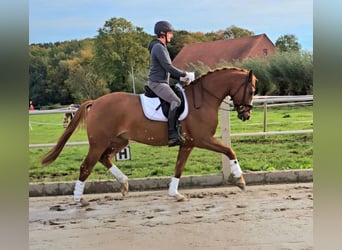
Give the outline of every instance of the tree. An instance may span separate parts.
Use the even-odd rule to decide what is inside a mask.
[[[276,86],[274,94],[277,95],[299,95],[312,94],[313,78],[313,58],[311,53],[285,52],[281,53],[278,53],[268,58],[269,60],[269,72],[271,76],[273,82]]]
[[[194,32],[194,33],[183,30],[178,30],[180,31],[174,31],[174,36],[170,43],[168,44],[168,48],[170,55],[171,59],[173,60],[182,48],[187,45],[195,43],[202,42],[212,41],[212,38],[201,32]]]
[[[150,40],[150,36],[144,32],[142,28],[133,26],[132,23],[122,18],[113,18],[107,21],[106,20],[104,27],[99,29],[97,38],[95,42],[95,51],[94,62],[95,72],[107,82],[108,86],[111,91],[130,91],[128,81],[130,72],[144,69],[148,67],[149,57],[147,48]]]
[[[142,28],[136,27],[129,22],[122,18],[112,18],[106,22],[103,28],[99,29],[97,38],[93,39],[75,40],[55,43],[33,44],[29,45],[29,98],[38,106],[76,103],[89,98],[93,99],[111,91],[132,91],[133,76],[137,94],[143,92],[148,73],[149,57],[147,48],[152,36],[144,32]],[[260,94],[273,94],[277,95],[296,94],[312,94],[313,54],[300,52],[300,46],[295,35],[284,35],[277,40],[276,45],[279,51],[278,56],[269,57],[265,60],[250,59],[236,65],[240,67],[253,69],[259,80],[257,88]],[[212,41],[228,38],[235,38],[254,35],[253,32],[235,26],[231,26],[225,30],[206,33],[180,30],[174,32],[174,38],[168,46],[171,58],[175,57],[184,46],[192,43]],[[197,75],[208,70],[201,64],[191,66]],[[229,62],[234,65],[238,62]]]
[[[92,70],[90,65],[81,66],[80,64],[74,67],[73,67],[70,73],[69,77],[66,81],[67,84],[72,96],[76,103],[81,103],[89,99],[95,99],[109,92],[109,90],[106,86],[105,82],[96,74]]]
[[[81,103],[89,99],[95,99],[109,92],[105,82],[94,72],[92,63],[93,61],[93,54],[92,50],[93,42],[88,42],[90,43],[84,44],[83,49],[72,59],[64,61],[69,69],[69,77],[65,82],[73,98],[75,103]]]
[[[35,103],[42,106],[60,103],[61,104],[67,104],[72,102],[72,97],[68,87],[67,87],[65,82],[69,75],[69,67],[62,62],[71,58],[75,57],[82,46],[82,42],[74,40],[73,41],[32,45],[29,48],[29,57],[30,97],[33,101]]]
[[[29,48],[29,96],[35,105],[36,106],[41,104],[43,100],[44,96],[44,91],[47,85],[47,69],[48,65],[47,61],[47,54],[46,49],[43,49],[38,46],[32,45]]]
[[[298,52],[301,50],[301,46],[297,40],[297,38],[295,35],[291,34],[285,34],[287,35],[280,36],[276,41],[275,45],[278,50],[282,52]]]
[[[232,39],[244,37],[253,36],[254,34],[255,33],[246,29],[240,28],[236,26],[232,25],[224,30],[222,34],[222,39],[226,40],[227,39]]]

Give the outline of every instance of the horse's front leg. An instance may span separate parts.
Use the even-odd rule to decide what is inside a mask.
[[[241,168],[237,159],[236,154],[233,149],[225,145],[221,142],[212,137],[210,139],[206,140],[202,140],[202,144],[196,146],[213,151],[221,153],[225,155],[229,158],[229,161],[231,169],[231,176],[230,180],[237,186],[241,189],[245,191],[246,184],[245,180],[243,176]]]
[[[185,165],[191,152],[193,148],[193,147],[188,146],[184,145],[180,147],[178,153],[177,160],[175,168],[174,177],[173,176],[169,185],[168,194],[171,196],[175,197],[178,201],[182,201],[186,200],[186,197],[178,192],[178,187],[180,179],[180,178],[185,167]]]

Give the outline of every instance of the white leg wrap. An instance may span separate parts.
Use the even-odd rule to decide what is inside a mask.
[[[108,170],[112,173],[112,174],[119,182],[123,184],[127,182],[128,181],[128,177],[124,174],[121,171],[121,170],[114,165]]]
[[[178,194],[178,190],[179,180],[181,179],[173,177],[172,177],[171,181],[169,185],[168,195],[169,194],[171,196],[176,196]]]
[[[79,202],[83,194],[84,188],[84,182],[83,182],[79,180],[77,180],[75,185],[74,192],[74,200],[75,202]]]
[[[237,159],[233,160],[228,161],[230,162],[231,172],[235,178],[237,178],[241,177],[242,173],[242,171],[240,167],[239,163]]]

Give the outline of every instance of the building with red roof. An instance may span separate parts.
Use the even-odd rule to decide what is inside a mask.
[[[213,69],[217,67],[217,64],[223,61],[230,62],[237,60],[242,60],[247,58],[258,57],[262,58],[266,56],[275,54],[275,46],[272,41],[268,38],[266,34],[260,34],[260,35],[224,40],[218,40],[210,42],[197,43],[184,46],[174,59],[173,64],[177,67],[184,69],[189,67],[190,63],[197,64],[201,62]]]

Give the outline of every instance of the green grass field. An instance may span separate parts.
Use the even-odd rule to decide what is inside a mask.
[[[237,154],[242,170],[258,171],[263,170],[306,169],[313,168],[313,134],[302,134],[300,135],[283,135],[271,136],[235,137],[231,138],[231,145]],[[131,150],[131,161],[119,161],[115,163],[129,178],[137,178],[159,176],[172,176],[175,164],[178,148],[158,147],[149,146],[132,142],[130,146]],[[74,146],[65,148],[55,162],[45,167],[41,166],[40,159],[50,148],[29,148],[29,174],[30,182],[77,180],[79,172],[79,167],[88,150],[88,146]],[[269,108],[267,115],[267,131],[279,131],[313,129],[313,106],[286,106],[275,108]],[[47,114],[45,115],[31,115],[29,119],[31,127],[29,131],[29,144],[55,143],[63,131],[62,120],[63,114]],[[183,175],[195,175],[219,173],[221,169],[221,155],[217,153],[195,148],[188,161]],[[253,110],[251,120],[244,122],[238,120],[235,112],[231,112],[231,134],[257,132],[263,132],[263,109],[257,108]],[[88,179],[113,179],[104,166],[97,164]],[[85,131],[80,128],[71,138],[69,142],[87,141]],[[220,135],[220,123],[216,132]]]

